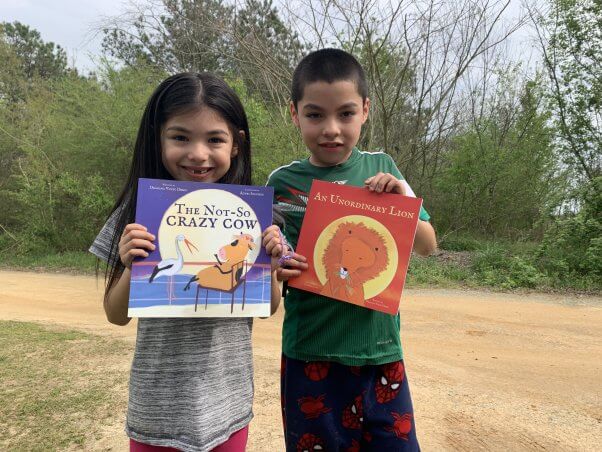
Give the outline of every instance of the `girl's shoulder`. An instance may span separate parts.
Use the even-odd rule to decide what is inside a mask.
[[[111,246],[113,245],[115,232],[118,220],[123,210],[123,206],[119,206],[110,215],[94,240],[89,249],[90,252],[102,260],[108,261],[111,253]]]

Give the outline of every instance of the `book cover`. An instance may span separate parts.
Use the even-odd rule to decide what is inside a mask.
[[[156,249],[145,258],[133,260],[128,313],[129,317],[265,317],[270,315],[271,276],[270,259],[261,245],[261,232],[272,223],[272,208],[273,188],[263,187],[173,181],[141,178],[138,184],[136,223],[143,225],[155,236]]]
[[[307,207],[296,251],[307,258],[309,267],[300,277],[289,280],[289,286],[308,291],[367,308],[391,314],[397,313],[413,245],[422,199],[403,196],[398,194],[371,192],[367,189],[314,180],[309,195]]]

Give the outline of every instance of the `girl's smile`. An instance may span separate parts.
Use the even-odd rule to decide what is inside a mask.
[[[238,150],[234,142],[234,138],[226,121],[213,109],[204,106],[202,109],[174,116],[166,122],[161,134],[162,159],[164,166],[175,180],[207,182],[217,182],[226,174],[230,167],[232,158],[237,155]]]
[[[181,167],[188,173],[191,178],[201,180],[208,178],[210,175],[209,173],[215,168],[209,167],[205,167],[185,166]]]

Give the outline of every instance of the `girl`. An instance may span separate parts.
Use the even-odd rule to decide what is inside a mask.
[[[139,318],[136,346],[131,372],[126,432],[130,438],[130,451],[176,450],[195,451],[245,451],[249,423],[252,417],[253,377],[251,346],[252,318]],[[127,182],[109,218],[89,251],[108,262],[104,308],[109,322],[120,325],[128,324],[127,312],[131,265],[134,257],[148,257],[148,250],[153,250],[155,237],[143,226],[134,223],[137,183],[139,177],[250,185],[251,178],[250,134],[243,106],[234,91],[223,81],[209,73],[183,73],[167,78],[153,93],[143,114],[135,146],[133,160]],[[280,303],[280,292],[275,276],[278,258],[284,251],[278,226],[271,226],[263,233],[263,245],[272,257],[272,314]]]

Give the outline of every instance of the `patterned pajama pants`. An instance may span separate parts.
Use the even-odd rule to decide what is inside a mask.
[[[354,367],[342,365],[334,362],[318,361],[307,362],[292,359],[283,355],[281,370],[281,393],[282,411],[287,452],[321,451],[336,452],[376,451],[381,452],[420,451],[416,436],[412,404],[403,360],[382,365]]]

